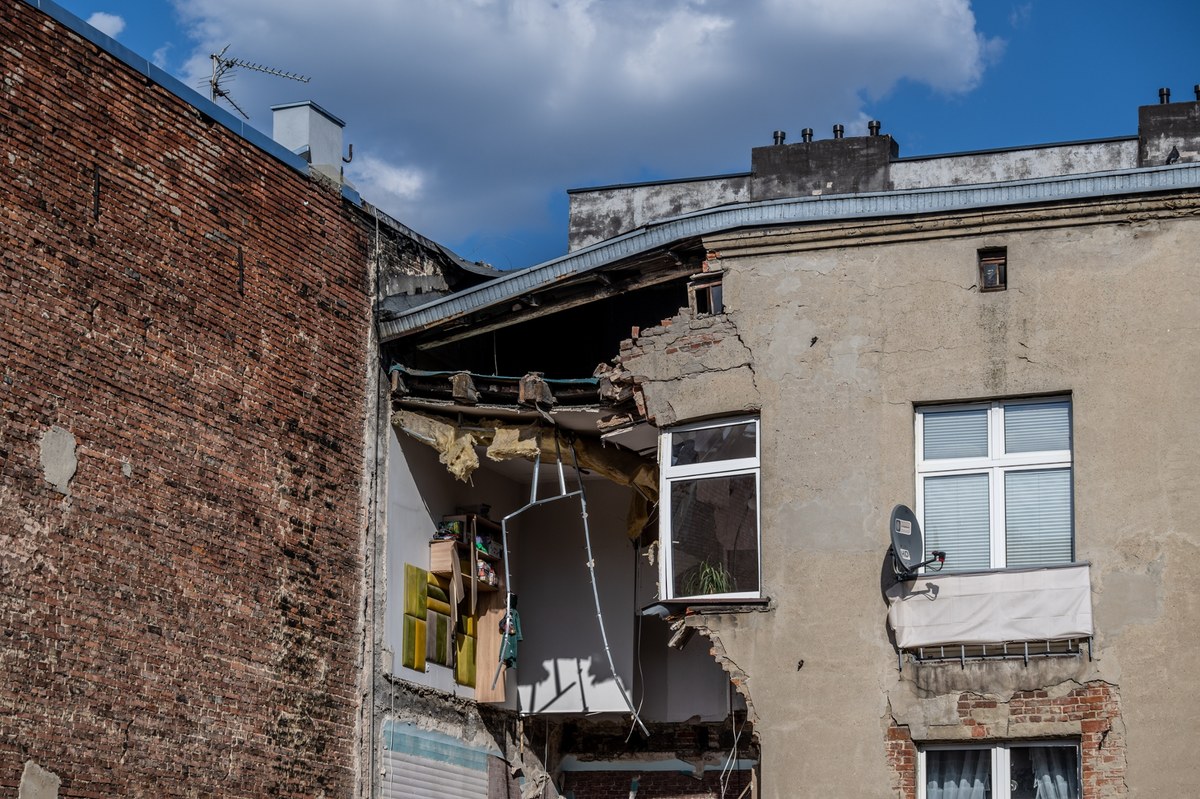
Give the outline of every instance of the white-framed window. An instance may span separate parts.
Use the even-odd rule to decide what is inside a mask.
[[[931,744],[920,747],[918,751],[917,799],[1082,799],[1079,747],[1078,743],[1069,741],[1028,741],[1024,742],[1007,742],[991,745]]]
[[[759,507],[760,485],[759,420],[755,417],[740,417],[679,426],[664,431],[660,438],[660,538],[661,544],[660,583],[665,599],[696,597],[752,598],[760,597],[760,555]]]
[[[947,552],[945,570],[960,571],[1038,566],[1069,563],[1074,560],[1072,485],[1071,405],[1069,396],[918,407],[916,413],[917,511],[925,536],[926,559],[934,549]]]

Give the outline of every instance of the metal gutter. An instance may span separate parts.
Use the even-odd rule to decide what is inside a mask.
[[[717,207],[659,221],[558,258],[513,273],[417,307],[379,324],[382,342],[488,307],[513,300],[524,294],[686,238],[741,228],[800,224],[960,211],[964,210],[1098,198],[1103,197],[1200,188],[1200,163],[972,185],[820,197],[808,197],[758,201]]]

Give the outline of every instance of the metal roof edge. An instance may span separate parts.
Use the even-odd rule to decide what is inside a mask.
[[[910,215],[1047,202],[1200,187],[1200,163],[1185,164],[1003,182],[870,193],[764,200],[717,207],[658,221],[588,247],[427,303],[380,324],[381,341],[388,342],[416,329],[509,300],[568,276],[581,274],[684,238],[749,227],[772,226],[844,219]]]
[[[1064,147],[1076,147],[1088,145],[1097,145],[1138,141],[1138,136],[1134,135],[1121,136],[1065,141],[1048,142],[1011,147],[990,148],[939,153],[899,156],[892,159],[890,163],[922,161],[1019,152],[1029,150],[1040,150]]]
[[[729,173],[704,176],[666,179],[662,180],[644,181],[571,188],[566,189],[567,195],[580,194],[592,192],[604,191],[689,183],[694,183],[752,177],[754,173],[750,171],[745,172]]]
[[[397,220],[382,209],[359,197],[355,204],[363,211],[370,214],[379,222],[429,250],[441,253],[457,267],[467,272],[485,277],[493,278],[503,273],[489,265],[467,261],[449,248],[421,234]],[[343,196],[348,199],[345,188],[343,186]]]
[[[301,174],[309,175],[309,163],[247,123],[221,108],[142,56],[100,31],[51,0],[21,0],[26,4],[38,9],[69,29],[175,96],[201,113]]]

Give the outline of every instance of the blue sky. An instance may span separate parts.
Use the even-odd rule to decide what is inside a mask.
[[[1200,2],[1156,0],[1141,2],[1046,0],[972,2],[961,0],[351,0],[58,0],[62,5],[194,86],[209,73],[208,54],[229,43],[229,55],[312,76],[307,85],[242,71],[229,88],[257,127],[270,133],[270,105],[310,98],[347,121],[346,140],[356,146],[348,174],[367,199],[466,257],[506,268],[524,267],[564,254],[566,242],[566,188],[746,171],[751,147],[770,143],[772,130],[785,129],[794,142],[804,126],[826,139],[834,122],[855,133],[874,117],[898,140],[903,156],[1135,134],[1138,106],[1157,102],[1157,87],[1169,86],[1176,101],[1194,99],[1193,85],[1200,82]]]

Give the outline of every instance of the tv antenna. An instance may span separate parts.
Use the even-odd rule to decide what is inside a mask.
[[[210,54],[213,68],[212,75],[209,81],[210,91],[210,98],[214,103],[222,98],[248,121],[249,117],[241,107],[230,97],[228,89],[222,85],[222,80],[229,81],[233,78],[229,74],[232,70],[238,67],[305,83],[309,82],[310,78],[296,73],[285,71],[235,58],[224,56],[230,45],[226,45],[219,53]]]
[[[919,522],[911,509],[901,503],[893,508],[890,520],[890,530],[892,563],[897,579],[903,581],[915,579],[919,574],[921,568],[937,563],[936,571],[940,571],[946,559],[946,552],[937,550],[931,551],[932,557],[922,562],[917,562],[924,552],[924,541]]]

